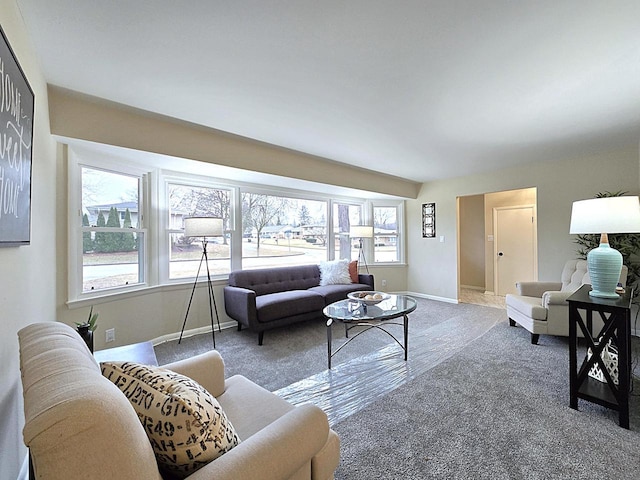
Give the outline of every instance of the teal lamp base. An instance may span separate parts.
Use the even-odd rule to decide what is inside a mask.
[[[599,247],[591,250],[587,257],[588,270],[592,284],[592,289],[589,296],[601,298],[619,298],[619,296],[615,291],[618,283],[622,268],[622,255],[616,250],[610,247],[608,243],[600,243]]]

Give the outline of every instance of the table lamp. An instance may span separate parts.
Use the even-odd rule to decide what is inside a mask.
[[[570,227],[570,234],[601,234],[599,247],[592,249],[587,256],[587,264],[592,285],[591,296],[602,298],[618,298],[619,295],[615,292],[622,269],[622,254],[609,246],[608,233],[640,233],[640,204],[638,196],[621,196],[619,197],[604,197],[573,202]]]
[[[367,225],[352,225],[350,227],[349,236],[352,238],[359,238],[359,248],[358,265],[364,263],[368,275],[369,272],[364,253],[363,248],[363,238],[374,238],[374,230],[373,226]],[[359,260],[362,259],[362,262]]]

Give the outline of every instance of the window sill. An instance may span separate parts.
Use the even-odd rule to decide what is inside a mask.
[[[150,286],[142,286],[124,291],[114,292],[78,299],[70,300],[66,303],[69,309],[81,308],[93,305],[108,303],[151,294],[192,288],[194,279],[167,284]],[[228,283],[228,276],[211,279],[214,286],[225,285]],[[206,283],[206,279],[199,279],[198,284]]]

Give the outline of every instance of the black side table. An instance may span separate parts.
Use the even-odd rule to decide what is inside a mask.
[[[584,285],[567,299],[569,306],[570,394],[570,407],[577,410],[579,398],[619,411],[619,426],[629,429],[629,393],[631,369],[630,305],[633,292],[628,290],[617,299],[608,299],[589,296],[591,285]],[[601,357],[603,350],[610,338],[618,349],[618,386],[614,383]],[[578,326],[592,352],[591,358],[585,357],[578,371],[577,364],[577,330]],[[606,384],[588,376],[588,372],[597,363],[603,373]],[[593,335],[593,312],[597,312],[604,325],[600,331]],[[584,310],[585,318],[580,315]]]

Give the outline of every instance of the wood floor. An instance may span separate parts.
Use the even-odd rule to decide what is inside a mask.
[[[505,309],[505,297],[485,294],[484,291],[467,288],[460,288],[460,296],[459,301],[462,303],[466,303],[486,306],[496,308]]]

